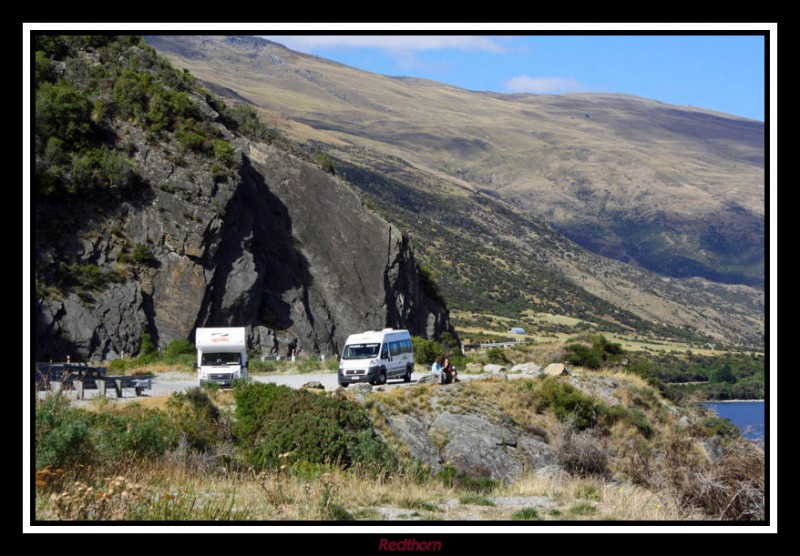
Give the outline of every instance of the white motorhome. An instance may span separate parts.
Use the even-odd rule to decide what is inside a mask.
[[[196,339],[198,380],[199,386],[208,381],[222,385],[230,385],[234,379],[247,379],[247,353],[246,330],[243,326],[232,328],[198,328],[195,333]]]
[[[354,382],[368,382],[372,384],[385,384],[389,378],[401,378],[406,382],[410,382],[412,373],[414,369],[414,353],[410,333],[406,330],[396,330],[389,328],[379,331],[369,331],[349,336],[343,349],[338,372],[338,382],[343,388]]]

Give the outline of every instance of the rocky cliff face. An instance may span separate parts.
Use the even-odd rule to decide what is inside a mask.
[[[115,129],[117,145],[125,149],[145,185],[136,194],[115,205],[46,199],[36,203],[36,267],[95,273],[95,280],[78,280],[60,291],[40,287],[35,304],[37,358],[107,359],[139,351],[142,332],[148,332],[162,347],[175,338],[192,338],[196,326],[248,326],[251,348],[258,353],[286,353],[295,345],[302,351],[329,354],[339,351],[348,334],[387,327],[408,328],[412,334],[430,337],[453,331],[445,305],[428,297],[421,286],[419,270],[405,235],[365,207],[348,185],[299,157],[266,145],[249,142],[219,125],[221,134],[236,146],[237,169],[220,175],[203,156],[186,151],[179,156],[177,146],[168,140],[155,142],[136,126],[125,125]],[[209,118],[216,119],[216,114],[200,97],[195,99]]]

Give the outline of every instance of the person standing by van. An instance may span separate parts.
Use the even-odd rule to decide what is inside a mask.
[[[442,364],[442,357],[436,357],[431,369],[431,373],[439,379],[439,383],[442,383],[444,379],[444,376]]]

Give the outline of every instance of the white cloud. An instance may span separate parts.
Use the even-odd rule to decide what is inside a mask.
[[[292,49],[305,52],[328,48],[346,47],[351,48],[372,48],[389,51],[419,51],[449,49],[465,51],[478,51],[502,53],[508,51],[505,46],[493,38],[482,36],[415,36],[401,35],[397,36],[363,35],[352,36],[348,35],[315,35],[311,36],[297,35],[282,35],[280,36],[264,36],[264,38],[280,43]]]
[[[532,77],[523,75],[514,77],[505,82],[504,86],[506,91],[512,93],[520,93],[524,92],[544,94],[556,94],[560,93],[585,91],[586,87],[573,78],[563,77]]]

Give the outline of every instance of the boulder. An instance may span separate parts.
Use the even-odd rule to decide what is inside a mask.
[[[431,424],[428,435],[434,438],[446,438],[447,442],[441,448],[442,459],[462,474],[473,477],[487,477],[494,480],[509,481],[520,475],[526,470],[535,470],[541,467],[554,464],[555,460],[552,448],[540,439],[517,430],[507,424],[495,423],[483,415],[465,415],[445,412],[436,416]]]
[[[563,363],[553,363],[545,367],[544,371],[543,371],[545,375],[552,376],[565,376],[570,374]]]
[[[483,365],[479,363],[468,363],[466,366],[466,372],[469,373],[481,373],[483,370]]]
[[[554,450],[540,437],[525,430],[519,430],[510,423],[498,423],[486,415],[441,413],[435,416],[423,414],[394,414],[389,411],[386,415],[386,421],[396,440],[407,449],[410,456],[421,461],[436,473],[446,466],[454,467],[458,473],[471,477],[484,477],[499,481],[510,481],[524,473],[557,466]]]
[[[526,363],[518,364],[513,366],[510,371],[512,373],[533,374],[537,374],[541,371],[542,367],[532,362],[530,363]]]
[[[508,372],[508,368],[509,367],[495,364],[488,364],[483,366],[483,371],[485,372],[495,374],[503,372],[503,373]]]
[[[323,390],[326,388],[318,381],[310,381],[301,386],[301,389],[312,389]]]
[[[373,388],[370,384],[364,382],[362,383],[357,383],[350,386],[349,390],[364,394],[372,392]]]
[[[423,375],[417,380],[417,384],[437,384],[441,381],[439,377],[431,373],[428,373]]]

